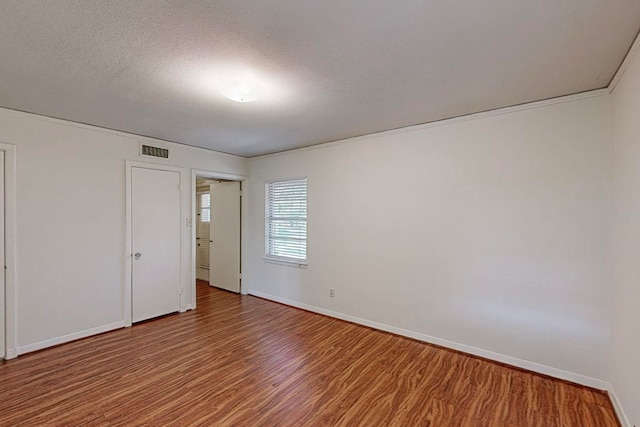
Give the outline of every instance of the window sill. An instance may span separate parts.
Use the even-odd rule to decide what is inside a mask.
[[[307,261],[299,261],[283,259],[267,257],[263,257],[263,260],[267,263],[286,266],[291,267],[295,267],[305,269],[308,267]]]

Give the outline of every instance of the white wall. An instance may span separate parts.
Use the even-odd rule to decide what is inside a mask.
[[[614,269],[611,368],[613,386],[632,425],[640,425],[640,250],[640,54],[632,55],[630,65],[613,93],[615,164],[615,215],[613,241],[613,263]]]
[[[18,348],[31,348],[58,338],[97,329],[123,321],[123,286],[125,250],[125,159],[153,163],[154,159],[138,157],[139,141],[155,142],[149,139],[48,118],[0,109],[0,142],[17,145],[17,344]],[[169,144],[171,151],[171,161],[154,161],[175,166],[243,175],[247,174],[247,161],[243,158],[175,144]]]
[[[606,95],[503,114],[481,115],[469,120],[457,120],[434,126],[424,126],[250,160],[250,228],[248,262],[244,273],[251,293],[366,320],[599,379],[607,379],[610,303],[606,259],[611,211],[611,99]],[[267,179],[308,176],[308,270],[264,263],[264,184]],[[328,288],[335,288],[336,297],[330,300]]]

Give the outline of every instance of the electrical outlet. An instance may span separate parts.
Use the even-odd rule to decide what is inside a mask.
[[[329,290],[329,296],[332,298],[336,297],[335,296],[335,289],[331,288]]]

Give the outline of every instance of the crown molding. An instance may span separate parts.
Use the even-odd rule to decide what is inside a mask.
[[[564,96],[556,97],[505,107],[443,119],[425,123],[403,127],[332,141],[258,156],[249,157],[249,160],[253,160],[267,158],[287,154],[293,154],[301,152],[329,148],[338,145],[360,142],[367,139],[394,135],[448,125],[500,115],[507,114],[559,104],[576,101],[610,94],[609,88],[603,88]]]
[[[610,83],[608,87],[609,93],[613,93],[618,84],[622,78],[633,58],[637,55],[640,50],[640,32],[639,32],[624,58],[624,59],[615,74]]]

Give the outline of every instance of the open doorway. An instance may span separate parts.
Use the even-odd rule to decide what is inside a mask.
[[[210,249],[210,234],[211,212],[211,200],[210,185],[218,181],[203,178],[196,178],[196,220],[195,224],[196,238],[196,279],[201,282],[209,283]]]
[[[192,178],[193,213],[192,219],[193,257],[192,275],[193,283],[193,299],[192,308],[196,307],[198,290],[213,287],[237,293],[247,293],[242,288],[242,188],[247,178],[194,170]]]

